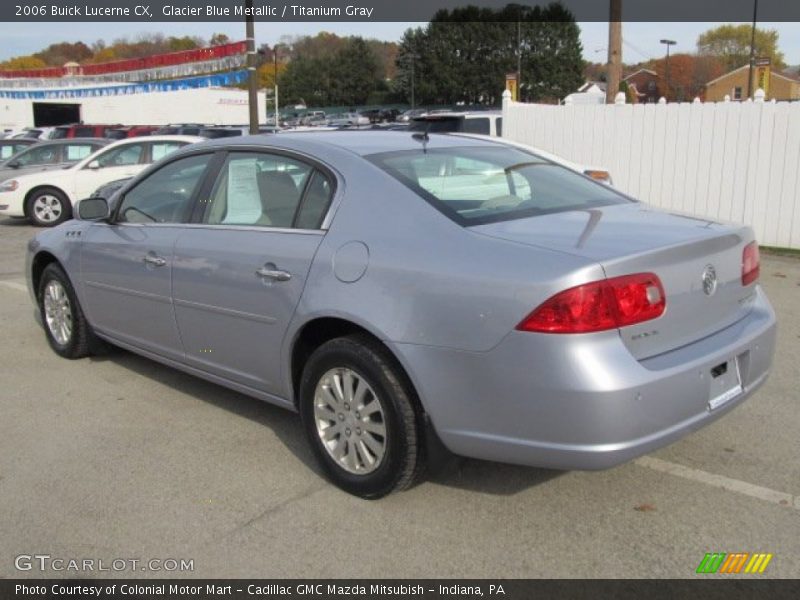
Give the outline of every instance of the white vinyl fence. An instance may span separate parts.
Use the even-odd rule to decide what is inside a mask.
[[[659,207],[753,226],[760,244],[800,249],[800,103],[745,102],[660,104],[568,105],[559,106],[515,103],[505,97],[503,108],[503,137],[534,146],[581,164],[610,170],[615,186],[634,197]]]

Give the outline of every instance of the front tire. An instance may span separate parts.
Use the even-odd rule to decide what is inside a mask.
[[[61,223],[72,217],[72,208],[69,200],[63,192],[54,188],[44,188],[34,192],[27,200],[26,209],[27,216],[31,223],[37,226],[44,227],[52,227]]]
[[[42,273],[38,290],[38,298],[41,318],[49,345],[56,353],[65,358],[72,359],[82,358],[90,354],[90,345],[93,339],[92,331],[84,316],[72,286],[62,268],[53,262],[46,267]]]
[[[317,460],[331,481],[347,492],[368,499],[376,499],[395,491],[409,488],[421,472],[423,463],[420,419],[413,390],[395,360],[383,346],[366,336],[357,335],[334,339],[320,346],[310,357],[304,369],[300,385],[299,406],[305,430]]]

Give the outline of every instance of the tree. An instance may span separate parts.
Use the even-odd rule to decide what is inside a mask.
[[[220,33],[214,33],[210,38],[208,44],[211,46],[223,45],[227,44],[231,42],[230,38],[226,34]]]
[[[722,60],[727,71],[749,64],[752,29],[751,25],[745,24],[734,25],[726,24],[707,31],[699,36],[697,42],[698,52],[703,55],[716,57]],[[760,57],[771,57],[773,68],[780,69],[785,68],[784,55],[778,48],[779,33],[775,30],[756,28],[755,45],[755,56]]]
[[[330,66],[331,72],[331,92],[334,104],[353,106],[365,104],[371,92],[381,87],[378,59],[362,37],[353,37],[348,42],[335,56]]]
[[[654,69],[663,85],[660,86],[661,93],[670,101],[690,101],[697,97],[703,97],[706,83],[720,76],[726,71],[724,61],[712,56],[700,56],[683,53],[670,55],[669,64],[669,90],[666,86],[666,58],[653,61],[649,68]]]
[[[36,69],[46,68],[48,66],[41,58],[34,56],[21,56],[19,57],[15,57],[1,63],[0,64],[0,69],[11,70]]]
[[[410,29],[404,34],[397,57],[397,75],[395,86],[409,101],[411,94],[411,73],[413,65],[416,102],[424,104],[452,104],[457,103],[493,105],[498,103],[505,84],[506,73],[517,71],[518,52],[521,52],[521,99],[529,101],[555,101],[574,91],[582,82],[583,60],[578,28],[571,13],[555,2],[544,7],[536,6],[509,5],[499,10],[469,6],[452,10],[439,10],[425,29]]]
[[[384,89],[381,64],[367,41],[360,37],[342,38],[322,31],[318,36],[295,39],[288,48],[290,58],[283,73],[279,73],[279,84],[282,98],[288,102],[304,102],[309,106],[321,106],[340,105],[355,106],[365,104],[372,93]],[[265,73],[271,73],[275,67],[271,65],[264,65]],[[265,51],[265,56],[272,56],[270,51]]]

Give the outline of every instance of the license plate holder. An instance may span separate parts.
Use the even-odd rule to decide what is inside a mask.
[[[717,365],[708,370],[708,375],[710,383],[708,407],[710,411],[714,411],[740,395],[743,391],[741,383],[741,377],[738,363],[738,359],[735,357],[725,362]]]

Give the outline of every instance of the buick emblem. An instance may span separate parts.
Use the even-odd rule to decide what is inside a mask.
[[[713,265],[707,265],[702,275],[702,284],[704,293],[708,296],[710,296],[714,294],[717,288],[717,274]]]

